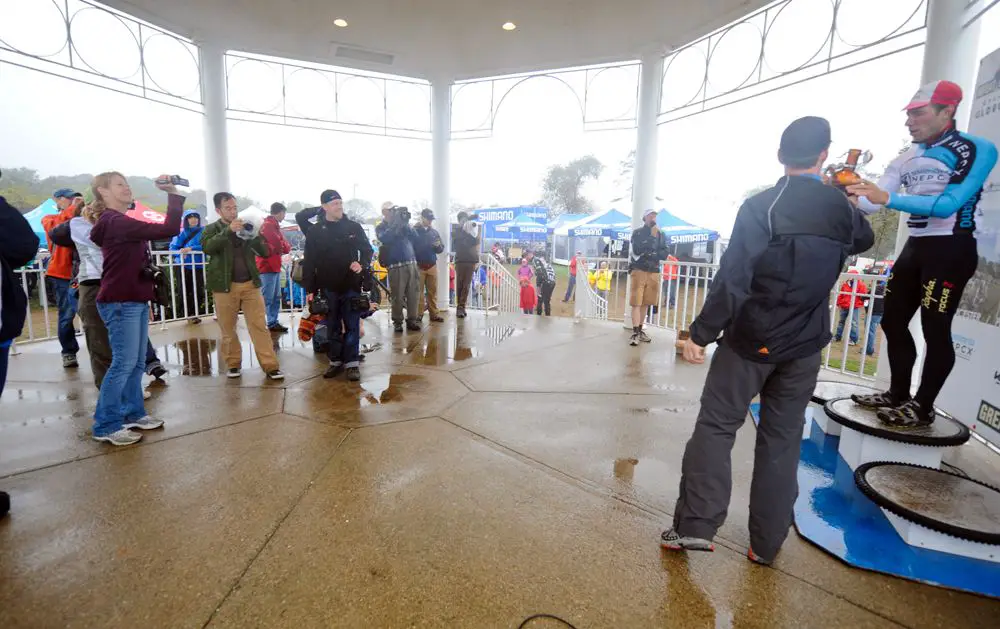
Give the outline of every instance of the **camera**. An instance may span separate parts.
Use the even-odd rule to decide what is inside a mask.
[[[164,178],[157,179],[157,184],[164,184],[169,183],[176,186],[190,187],[189,180],[188,180],[177,175],[171,175],[168,180]]]
[[[369,293],[361,293],[360,295],[351,297],[350,300],[350,307],[352,311],[362,313],[370,311],[372,302]]]
[[[412,217],[412,216],[408,208],[404,206],[394,206],[391,210],[392,216],[394,220],[399,221],[405,223],[409,223]]]

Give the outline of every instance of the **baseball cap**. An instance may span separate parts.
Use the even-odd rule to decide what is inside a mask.
[[[66,188],[61,188],[57,190],[52,194],[52,198],[66,198],[68,199],[74,197],[76,193],[72,189]]]
[[[962,101],[963,95],[961,87],[954,82],[943,80],[928,83],[924,85],[914,94],[909,103],[905,108],[907,111],[932,104],[943,105],[957,105]]]
[[[797,162],[817,157],[824,151],[828,149],[831,143],[831,128],[829,122],[824,118],[813,116],[807,116],[793,121],[782,133],[779,149],[781,160],[784,164]]]
[[[652,209],[648,209],[650,210],[645,211],[643,215],[643,219],[644,218],[652,214],[652,215],[656,215],[657,214],[656,210]]]
[[[421,211],[421,216],[429,220],[434,220],[435,216],[432,210],[428,208],[426,208]]]
[[[334,200],[342,199],[341,195],[335,190],[329,189],[322,192],[321,197],[321,204],[329,203]]]

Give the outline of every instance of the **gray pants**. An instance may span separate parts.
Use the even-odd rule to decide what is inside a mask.
[[[683,459],[679,496],[674,513],[674,528],[682,536],[712,539],[726,518],[732,487],[731,454],[737,432],[746,419],[751,401],[760,392],[760,422],[757,431],[750,499],[749,528],[752,550],[765,561],[773,560],[786,537],[793,518],[793,506],[798,494],[797,473],[805,411],[815,387],[821,362],[820,352],[808,357],[779,364],[762,364],[743,359],[723,344],[719,346],[713,358],[701,398],[701,406],[694,432],[686,447]]]
[[[392,293],[391,306],[391,316],[393,323],[402,323],[404,319],[404,306],[406,310],[406,320],[413,321],[419,321],[423,313],[418,312],[420,282],[419,269],[415,263],[389,269],[389,287]]]

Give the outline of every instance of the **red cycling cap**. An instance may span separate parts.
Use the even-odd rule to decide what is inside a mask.
[[[931,104],[942,105],[957,105],[961,102],[963,95],[961,87],[953,82],[942,80],[932,82],[923,86],[915,93],[910,102],[905,108],[905,110],[910,110],[926,106]]]

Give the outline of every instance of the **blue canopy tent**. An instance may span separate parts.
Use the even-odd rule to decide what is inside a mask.
[[[41,221],[43,217],[58,214],[59,210],[54,200],[49,198],[39,206],[23,215],[30,225],[35,234],[39,237],[40,243],[40,248],[47,248],[46,234]]]
[[[495,231],[499,234],[509,234],[512,239],[534,241],[546,239],[548,232],[546,225],[537,222],[525,214],[522,214],[514,219],[505,223],[496,226]]]
[[[622,230],[627,230],[631,224],[631,218],[623,213],[614,209],[609,209],[587,221],[568,229],[568,235],[572,237],[598,237],[617,238]]]
[[[719,233],[711,230],[692,225],[680,219],[663,209],[658,212],[656,221],[657,225],[666,237],[668,245],[675,245],[716,241],[719,237]]]

